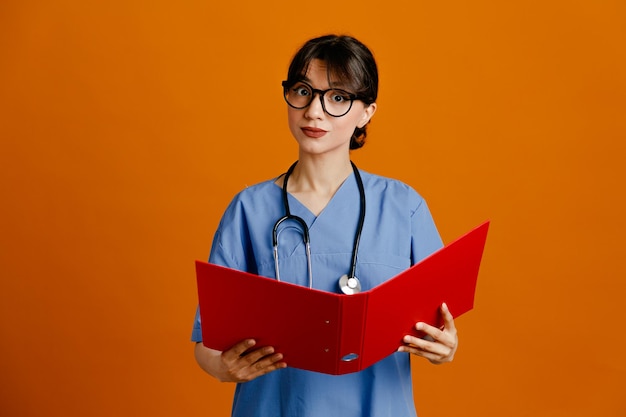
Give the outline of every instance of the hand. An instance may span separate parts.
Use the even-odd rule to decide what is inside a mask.
[[[405,345],[399,347],[398,351],[403,352],[407,352],[427,359],[434,364],[440,364],[452,361],[456,352],[458,345],[458,338],[456,329],[454,323],[453,316],[444,302],[441,307],[441,312],[444,322],[443,328],[439,329],[422,322],[416,323],[416,329],[427,336],[423,338],[408,335],[403,338]]]
[[[223,382],[247,382],[270,372],[287,367],[286,363],[282,362],[283,356],[279,353],[274,353],[274,348],[269,346],[251,350],[255,346],[256,341],[252,339],[247,339],[222,352],[212,350],[205,347],[199,342],[196,347],[196,357],[203,368],[208,372]],[[202,354],[198,355],[198,349],[209,353],[209,360],[205,361],[198,357],[207,357]]]

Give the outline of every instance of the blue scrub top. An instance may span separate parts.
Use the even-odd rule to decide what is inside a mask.
[[[335,376],[287,367],[236,386],[232,415],[238,417],[284,416],[323,417],[333,416],[350,417],[381,416],[400,417],[416,415],[413,398],[409,354],[396,353],[357,373]],[[398,181],[360,171],[366,193],[366,214],[358,252],[356,275],[360,280],[364,292],[394,276],[443,246],[425,201],[410,187]],[[276,221],[285,214],[280,188],[271,180],[245,189],[233,199],[223,216],[214,238],[209,262],[268,277],[276,277],[272,245],[272,229]],[[317,217],[292,196],[288,196],[292,214],[302,217],[309,227],[314,288],[339,293],[338,278],[350,270],[353,244],[359,216],[359,190],[353,173],[342,185],[322,212]],[[296,222],[284,222],[279,235],[279,256],[281,280],[308,286],[307,262],[300,228]],[[192,337],[193,341],[202,342],[200,317],[197,312]]]

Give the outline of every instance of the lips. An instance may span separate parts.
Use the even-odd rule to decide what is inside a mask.
[[[302,132],[307,136],[313,138],[319,138],[323,136],[328,132],[325,130],[313,127],[305,127],[301,128]]]

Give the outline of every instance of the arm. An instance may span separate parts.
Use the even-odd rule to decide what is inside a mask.
[[[282,355],[274,352],[274,348],[267,346],[259,348],[255,348],[256,341],[250,339],[241,341],[223,352],[205,347],[202,342],[202,335],[199,308],[196,313],[192,338],[195,343],[194,352],[195,358],[199,366],[210,375],[223,382],[246,382],[272,371],[286,367]],[[212,263],[243,271],[256,272],[254,268],[252,242],[248,233],[247,220],[241,193],[232,200],[220,221],[219,227],[215,234],[209,260]],[[218,318],[206,317],[207,320]]]
[[[453,317],[445,303],[439,307],[444,321],[444,326],[440,329],[421,322],[415,325],[416,329],[425,336],[421,338],[407,335],[403,340],[405,345],[401,346],[397,351],[408,352],[418,356],[427,358],[431,363],[438,364],[452,361],[458,346],[458,339]],[[416,263],[428,256],[443,246],[442,242],[427,205],[419,196],[413,203],[415,207],[411,214],[411,227],[412,239],[411,246],[412,264]],[[417,193],[412,195],[417,198]]]
[[[206,372],[222,382],[248,382],[260,376],[287,366],[282,360],[282,354],[274,352],[273,347],[263,347],[251,350],[254,346],[256,342],[250,338],[237,344],[230,349],[222,352],[205,347],[201,342],[197,342],[195,346],[195,358],[200,367]]]

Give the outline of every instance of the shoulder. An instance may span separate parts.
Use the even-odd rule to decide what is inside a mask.
[[[375,174],[360,170],[366,192],[373,198],[391,202],[396,202],[404,205],[414,211],[418,209],[425,202],[422,196],[411,186],[399,180]]]
[[[244,206],[257,203],[260,201],[267,200],[271,198],[274,198],[277,193],[280,193],[280,188],[275,183],[275,179],[271,179],[250,186],[246,186],[235,195],[231,201],[229,206]]]
[[[236,269],[257,273],[254,257],[254,249],[263,246],[271,232],[271,226],[279,214],[281,201],[280,196],[280,189],[272,180],[245,187],[234,196],[222,216],[214,236],[210,258],[210,262]]]
[[[251,213],[259,214],[267,209],[274,206],[276,202],[280,202],[280,188],[274,183],[275,179],[271,179],[246,187],[238,192],[232,199],[228,205],[225,211],[222,219],[222,223],[227,223],[231,221],[239,220],[243,217],[247,217]]]

